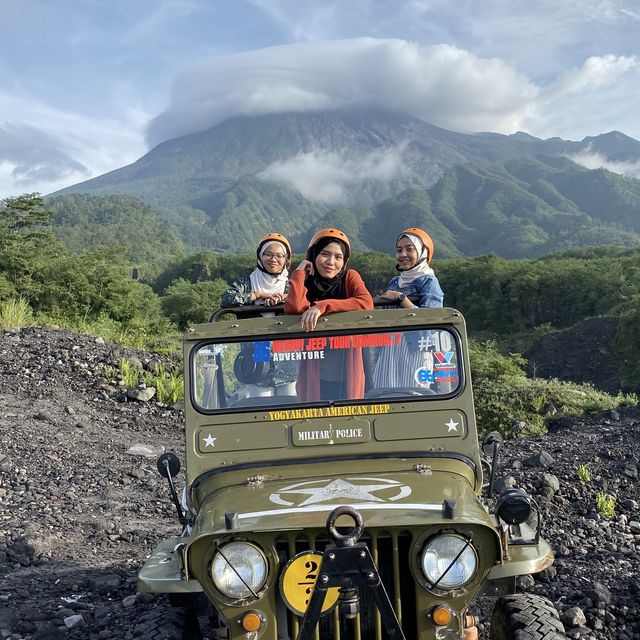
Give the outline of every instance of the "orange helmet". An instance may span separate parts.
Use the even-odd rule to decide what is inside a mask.
[[[349,239],[345,233],[335,228],[325,228],[316,232],[312,237],[309,243],[306,256],[308,260],[311,260],[311,249],[317,242],[323,238],[331,238],[340,241],[345,247],[345,264],[348,260],[351,252]]]
[[[289,242],[282,234],[276,233],[268,233],[261,238],[258,244],[256,252],[259,265],[260,263],[260,253],[262,248],[266,243],[275,241],[279,242],[285,246],[287,254],[286,264],[286,268],[289,268],[291,263],[292,250]]]
[[[422,230],[418,228],[413,227],[403,230],[397,237],[396,242],[404,235],[410,234],[419,237],[427,251],[427,261],[430,261],[432,259],[434,251],[434,244],[432,239],[429,234]]]

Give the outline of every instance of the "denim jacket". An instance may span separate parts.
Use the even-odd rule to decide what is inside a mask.
[[[392,278],[387,287],[388,290],[398,291],[413,299],[418,300],[417,306],[421,308],[434,308],[443,306],[444,294],[435,275],[422,275],[413,280],[414,281],[404,287],[399,286],[399,275]]]

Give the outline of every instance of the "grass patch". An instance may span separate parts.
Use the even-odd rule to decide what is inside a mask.
[[[589,463],[583,463],[578,466],[577,473],[579,479],[582,484],[587,484],[591,482],[590,466]]]
[[[22,297],[18,298],[11,298],[0,303],[0,328],[4,331],[9,331],[13,329],[18,329],[34,325],[33,312],[27,300]]]
[[[527,377],[522,368],[526,362],[519,354],[502,355],[494,342],[479,343],[470,340],[470,355],[478,429],[481,435],[497,429],[505,438],[513,437],[512,427],[517,420],[525,423],[525,428],[519,435],[541,434],[547,432],[546,423],[550,416],[549,409],[553,407],[557,415],[574,416],[600,413],[623,405],[634,406],[639,402],[635,394],[619,394],[615,396],[600,391],[589,385]]]
[[[596,496],[596,507],[597,511],[601,516],[606,517],[612,517],[615,513],[615,498],[609,494],[602,492]]]
[[[70,318],[39,314],[37,318],[38,324],[54,324],[74,332],[92,336],[101,337],[107,341],[116,343],[126,347],[168,355],[174,355],[181,352],[182,334],[172,324],[159,332],[153,332],[148,328],[137,322],[131,322],[127,323],[119,322],[103,314],[92,320],[77,318]]]
[[[177,369],[167,372],[163,364],[159,364],[154,373],[146,372],[143,375],[146,386],[150,387],[152,386],[156,388],[156,398],[159,403],[172,404],[184,399],[184,380],[182,375]]]

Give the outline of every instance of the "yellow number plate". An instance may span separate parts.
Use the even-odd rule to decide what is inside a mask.
[[[280,589],[284,601],[291,611],[299,616],[303,616],[307,610],[313,589],[317,579],[322,558],[321,554],[313,552],[302,552],[289,560],[282,574],[280,582]],[[339,590],[336,586],[328,590],[321,610],[323,614],[328,612],[336,605],[339,595]]]

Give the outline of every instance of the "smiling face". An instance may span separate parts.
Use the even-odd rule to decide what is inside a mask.
[[[287,255],[281,243],[273,242],[267,245],[261,257],[262,264],[269,273],[274,275],[280,273],[284,267],[287,259]]]
[[[400,269],[404,271],[413,268],[417,263],[419,256],[417,249],[409,238],[405,236],[401,236],[396,245],[396,258]]]
[[[319,253],[315,260],[315,267],[320,276],[330,279],[334,277],[340,273],[344,267],[345,261],[344,252],[342,246],[336,242],[330,242]]]

